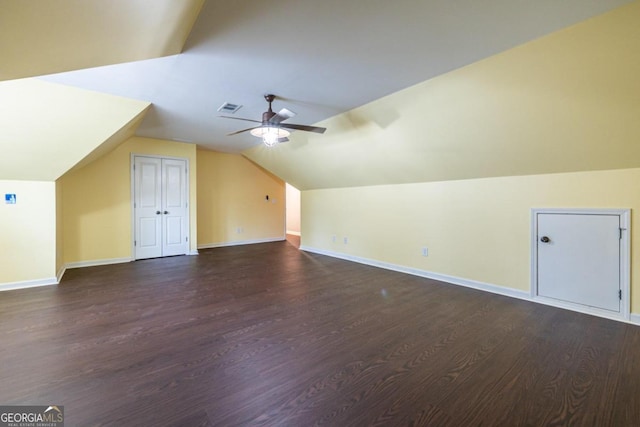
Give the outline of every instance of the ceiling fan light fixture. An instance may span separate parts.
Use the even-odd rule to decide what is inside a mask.
[[[271,147],[278,143],[279,139],[288,137],[291,133],[285,129],[279,127],[271,126],[264,126],[257,128],[253,129],[250,133],[254,136],[261,138],[263,142],[266,146]]]
[[[222,118],[246,121],[260,124],[257,126],[240,130],[226,134],[229,136],[235,135],[250,131],[253,136],[260,138],[266,146],[271,147],[279,143],[285,142],[289,141],[288,137],[290,133],[289,129],[308,132],[324,133],[327,128],[306,125],[287,123],[281,123],[295,116],[295,113],[285,108],[276,113],[272,109],[272,103],[276,96],[272,94],[266,94],[264,97],[268,104],[268,110],[262,114],[262,121],[243,118],[227,116],[218,116]]]

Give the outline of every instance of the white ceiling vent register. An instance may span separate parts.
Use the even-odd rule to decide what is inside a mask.
[[[239,110],[242,106],[243,105],[226,102],[220,106],[216,111],[221,112],[233,114]]]

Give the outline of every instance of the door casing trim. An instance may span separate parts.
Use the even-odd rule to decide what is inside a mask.
[[[613,319],[630,320],[630,263],[631,209],[587,208],[531,208],[531,228],[530,251],[531,256],[530,273],[531,277],[530,287],[532,300],[543,304]],[[619,313],[575,303],[565,302],[537,295],[538,287],[538,267],[537,244],[538,237],[537,220],[538,214],[562,214],[585,215],[616,215],[620,217],[620,226],[623,230],[621,234],[620,247],[620,288],[622,292],[622,298],[620,304],[621,309]]]
[[[190,220],[191,214],[190,191],[190,163],[189,158],[157,155],[140,153],[130,153],[130,197],[131,219],[131,237],[130,241],[131,249],[131,260],[136,261],[135,242],[136,235],[135,220],[135,210],[134,206],[135,200],[135,175],[134,166],[136,157],[143,157],[161,159],[178,160],[185,161],[186,166],[186,178],[185,182],[186,186],[186,200],[187,204],[186,221],[186,225],[187,235],[189,238],[186,255],[197,255],[199,252],[191,250],[191,233]]]

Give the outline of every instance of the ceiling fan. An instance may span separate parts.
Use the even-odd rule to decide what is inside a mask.
[[[263,96],[269,105],[268,110],[262,114],[262,121],[228,116],[218,116],[223,118],[247,121],[257,123],[261,125],[226,134],[229,136],[249,131],[254,136],[262,138],[264,144],[270,147],[277,143],[289,141],[288,137],[290,134],[289,130],[298,130],[323,134],[327,128],[304,125],[287,123],[281,123],[284,121],[295,116],[295,113],[285,108],[281,109],[278,113],[273,112],[271,103],[275,100],[276,96],[272,94],[267,94]]]

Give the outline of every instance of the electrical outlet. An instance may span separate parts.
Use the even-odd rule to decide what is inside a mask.
[[[336,235],[332,235],[332,242],[335,243],[337,238]]]
[[[426,247],[422,247],[422,256],[427,257],[428,255],[428,248]]]
[[[344,237],[343,239],[343,243],[346,244],[348,244],[348,237]]]
[[[237,227],[236,232],[238,234],[244,233],[243,232],[243,227]]]

